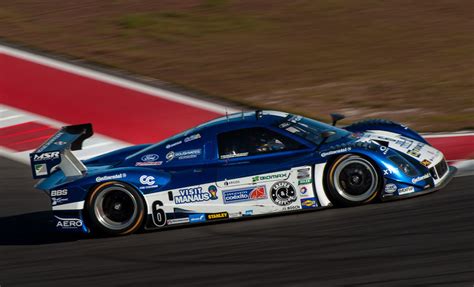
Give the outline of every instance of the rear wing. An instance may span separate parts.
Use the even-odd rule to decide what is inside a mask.
[[[71,150],[81,150],[83,141],[93,135],[92,124],[82,124],[80,125],[75,125],[62,127],[58,132],[51,137],[36,150],[30,154],[30,160],[33,176],[34,179],[49,177],[54,170],[52,169],[58,166],[64,172],[65,176],[81,176],[87,170],[85,166],[76,156],[72,154]]]

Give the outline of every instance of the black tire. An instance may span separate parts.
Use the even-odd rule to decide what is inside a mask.
[[[328,183],[326,184],[329,198],[338,206],[356,206],[369,203],[375,199],[379,193],[382,185],[382,179],[378,170],[370,161],[360,156],[351,154],[347,154],[336,159],[329,167],[326,178]]]
[[[104,235],[113,236],[128,235],[138,230],[142,225],[145,219],[145,206],[141,196],[136,190],[127,184],[116,182],[106,182],[94,188],[86,202],[86,209],[91,225],[93,231]]]

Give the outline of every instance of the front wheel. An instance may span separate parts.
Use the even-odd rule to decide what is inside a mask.
[[[142,198],[135,189],[125,184],[117,182],[108,182],[96,187],[91,194],[87,201],[86,209],[92,224],[93,230],[106,235],[125,235],[133,233],[141,227],[145,217],[145,209]]]
[[[371,202],[378,195],[381,185],[381,180],[377,170],[371,162],[360,156],[350,154],[339,157],[330,167],[327,175],[327,185],[330,198],[339,206],[355,206]]]

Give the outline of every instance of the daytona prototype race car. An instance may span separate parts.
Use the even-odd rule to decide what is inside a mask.
[[[83,140],[93,135],[91,124],[65,126],[30,155],[33,177],[42,179],[35,187],[46,192],[51,199],[55,227],[59,230],[85,233],[94,232],[109,235],[123,235],[133,233],[141,228],[152,229],[261,215],[323,208],[333,206],[355,206],[373,202],[405,198],[438,190],[450,181],[457,169],[448,166],[442,153],[434,148],[417,133],[401,124],[379,119],[360,121],[340,129],[334,125],[344,116],[333,115],[333,124],[329,125],[306,117],[280,112],[262,110],[228,115],[203,124],[155,144],[135,145],[81,161],[70,151],[81,149]]]

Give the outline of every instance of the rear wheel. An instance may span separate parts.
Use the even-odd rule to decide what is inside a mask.
[[[86,208],[92,224],[93,230],[106,235],[124,235],[133,233],[140,228],[145,218],[145,209],[143,201],[141,197],[136,190],[126,184],[115,182],[109,182],[98,186],[93,191],[88,199]]]
[[[327,185],[330,198],[339,206],[354,206],[368,203],[375,199],[380,190],[381,182],[379,174],[373,164],[365,158],[355,155],[349,155],[340,156],[330,167],[327,178]]]

